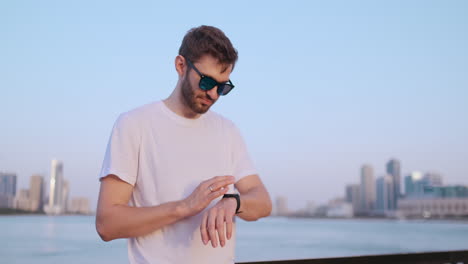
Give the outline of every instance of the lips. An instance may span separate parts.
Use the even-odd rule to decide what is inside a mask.
[[[210,105],[214,102],[213,101],[206,98],[199,97],[200,100],[202,104],[209,105]]]

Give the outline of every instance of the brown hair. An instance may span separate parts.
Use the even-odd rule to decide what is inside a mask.
[[[210,55],[218,60],[219,63],[226,66],[225,71],[229,65],[233,64],[233,69],[238,57],[237,50],[234,48],[231,42],[219,28],[203,25],[198,27],[190,29],[184,37],[181,45],[179,49],[179,55],[181,55],[192,62],[195,62],[205,55]]]

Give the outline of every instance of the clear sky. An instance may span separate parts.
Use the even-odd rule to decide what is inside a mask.
[[[182,39],[188,28],[205,24],[220,27],[239,51],[239,62],[230,78],[237,87],[229,95],[220,99],[213,109],[231,119],[240,127],[263,180],[273,196],[282,195],[289,197],[291,207],[301,208],[308,199],[319,203],[343,194],[345,184],[359,181],[359,167],[366,162],[373,165],[377,176],[383,175],[388,158],[401,159],[403,174],[414,170],[440,172],[446,183],[468,184],[468,1],[193,1],[182,3],[174,1],[85,1],[0,1],[0,171],[17,172],[20,188],[28,187],[30,174],[41,173],[49,180],[51,158],[63,160],[65,177],[70,181],[72,196],[88,196],[95,205],[99,184],[97,178],[112,125],[119,114],[146,103],[166,98],[175,86],[177,78],[173,63]]]

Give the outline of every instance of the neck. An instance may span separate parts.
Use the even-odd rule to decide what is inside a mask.
[[[181,91],[180,83],[178,83],[176,87],[173,91],[169,97],[164,100],[163,101],[168,108],[175,113],[181,116],[186,118],[193,119],[200,118],[201,114],[194,112],[187,104],[184,100]]]

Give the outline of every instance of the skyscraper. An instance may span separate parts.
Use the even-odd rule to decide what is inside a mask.
[[[362,211],[361,206],[361,200],[360,195],[361,197],[360,185],[358,184],[351,184],[346,186],[346,202],[350,203],[353,207],[353,211],[354,215],[358,214]]]
[[[442,176],[438,173],[433,172],[429,172],[425,174],[423,178],[424,183],[426,186],[437,187],[443,186],[443,181]]]
[[[43,207],[44,184],[44,180],[42,176],[40,175],[32,175],[30,178],[29,199],[30,197],[31,207],[31,211],[38,211],[42,209]]]
[[[14,200],[14,208],[24,211],[31,211],[31,205],[29,197],[29,190],[25,189],[20,189],[16,196]]]
[[[61,203],[62,207],[62,211],[63,213],[67,213],[69,208],[68,204],[69,196],[69,182],[66,180],[63,181]]]
[[[364,213],[371,213],[375,207],[375,184],[373,168],[369,165],[363,165],[361,168],[361,207]]]
[[[58,214],[62,213],[63,207],[62,208],[63,197],[62,193],[63,189],[63,166],[62,162],[54,159],[51,163],[51,170],[49,195],[49,199],[48,204],[44,207],[44,211],[48,214]]]
[[[16,190],[17,178],[16,174],[12,173],[4,173],[0,172],[0,194],[2,194],[14,196],[16,195]]]
[[[424,184],[422,174],[423,173],[415,171],[405,177],[405,196],[408,197],[420,196],[424,194],[423,190]]]
[[[392,159],[387,162],[386,166],[386,170],[387,174],[391,175],[393,183],[394,194],[393,196],[395,208],[397,207],[398,200],[401,196],[401,170],[400,161],[399,161],[395,159]]]
[[[17,178],[16,174],[12,173],[4,173],[0,172],[0,208],[13,208],[14,198],[16,195],[17,182]]]
[[[377,195],[376,208],[378,212],[383,213],[396,209],[394,202],[395,201],[394,197],[395,191],[394,193],[394,188],[393,177],[390,175],[385,175],[383,176],[378,178],[376,183]]]

